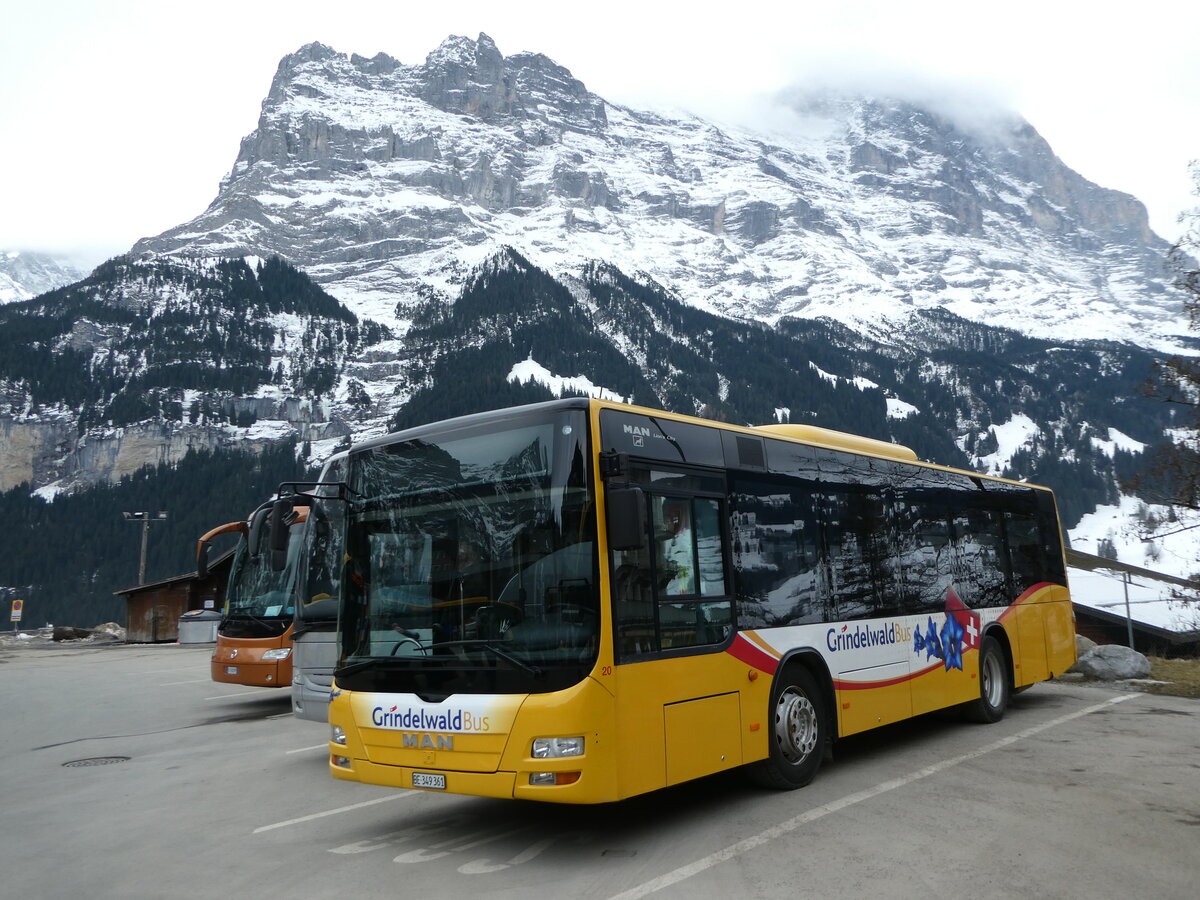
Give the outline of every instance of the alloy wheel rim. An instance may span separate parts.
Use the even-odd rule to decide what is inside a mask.
[[[800,764],[812,753],[816,746],[818,733],[818,722],[815,708],[807,696],[795,687],[789,687],[780,696],[776,706],[775,725],[776,737],[784,759],[793,764]]]

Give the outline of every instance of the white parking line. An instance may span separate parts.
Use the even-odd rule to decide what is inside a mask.
[[[402,791],[380,798],[336,809],[330,810],[256,828],[252,833],[257,834],[263,832],[309,821],[328,816],[342,813],[414,795],[421,792],[408,790],[410,791]]]
[[[1131,693],[1115,697],[1103,702],[1029,728],[970,752],[931,765],[896,779],[892,779],[810,810],[782,823],[628,890],[612,896],[609,900],[635,900],[690,878],[715,866],[785,835],[804,825],[828,815],[931,776],[965,762],[973,760],[1075,719],[1100,711],[1110,706],[1139,696]]]
[[[203,679],[197,679],[193,680],[164,683],[161,682],[159,686],[173,686],[189,684],[204,683],[212,683],[211,678],[205,678]]]
[[[324,750],[328,748],[328,743],[323,743],[318,745],[290,750],[285,752],[285,755],[289,755],[304,752],[308,752],[318,750]]]
[[[205,701],[232,699],[247,697],[262,693],[274,693],[279,695],[279,688],[264,688],[255,690],[236,693],[226,694],[203,698]]]

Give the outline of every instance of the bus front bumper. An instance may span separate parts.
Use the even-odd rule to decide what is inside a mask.
[[[293,712],[297,717],[313,721],[328,722],[328,715],[330,688],[306,682],[297,682],[293,680],[292,687],[292,700]]]
[[[520,799],[564,803],[594,803],[612,801],[612,796],[593,796],[595,786],[584,777],[570,784],[530,784],[530,772],[497,771],[489,773],[435,770],[376,764],[364,759],[350,759],[344,756],[345,747],[331,743],[330,770],[334,778],[412,790],[424,790],[430,793],[460,794],[501,799]],[[445,788],[422,787],[414,784],[413,774],[420,776],[441,776],[444,780]]]
[[[264,687],[286,687],[291,685],[290,660],[285,660],[287,671],[281,671],[284,665],[279,662],[228,661],[214,659],[211,664],[211,678],[215,682]]]

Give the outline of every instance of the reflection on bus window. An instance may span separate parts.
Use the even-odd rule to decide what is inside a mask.
[[[650,546],[614,553],[614,595],[617,601],[616,618],[618,652],[624,658],[661,651],[721,644],[732,634],[732,602],[727,592],[721,504],[712,498],[651,495],[649,504],[652,534]]]
[[[658,556],[664,579],[668,579],[661,589],[663,593],[671,595],[692,595],[697,593],[697,568],[695,558],[695,547],[688,501],[679,499],[664,498],[655,504],[655,530],[658,546]]]

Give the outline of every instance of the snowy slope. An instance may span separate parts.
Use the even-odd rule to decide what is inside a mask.
[[[45,292],[81,279],[86,273],[72,261],[42,253],[12,250],[0,250],[0,304],[29,299]]]

